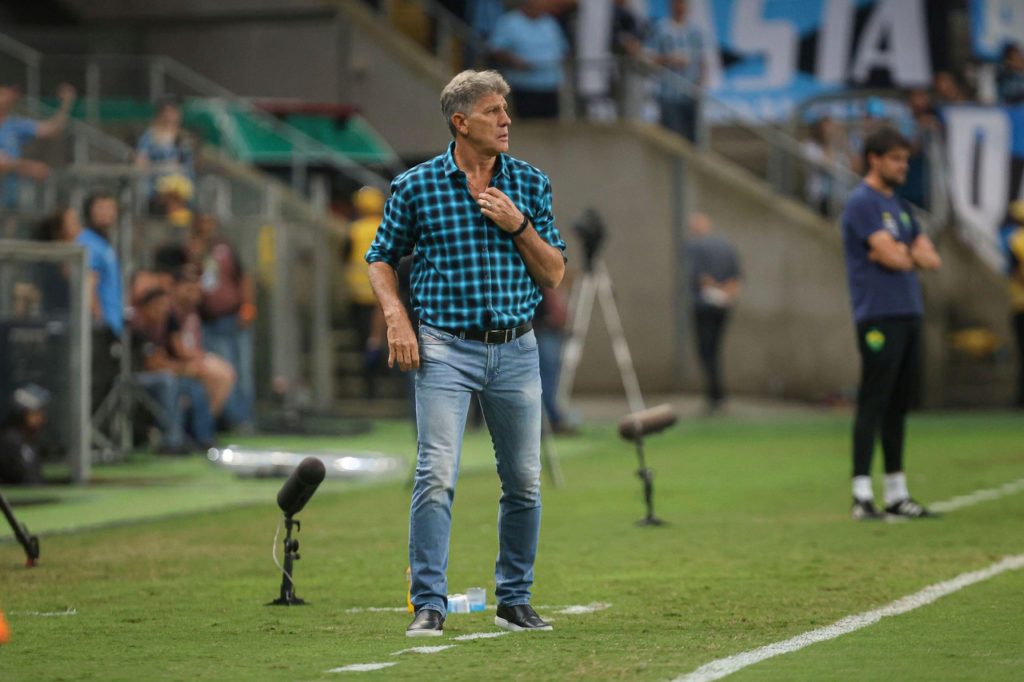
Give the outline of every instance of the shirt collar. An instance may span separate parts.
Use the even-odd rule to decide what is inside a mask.
[[[455,143],[453,140],[449,145],[443,159],[442,164],[445,175],[450,176],[457,173],[462,172],[455,161],[454,156]],[[501,176],[508,177],[508,165],[506,162],[506,156],[503,152],[497,156],[494,176],[495,178]]]

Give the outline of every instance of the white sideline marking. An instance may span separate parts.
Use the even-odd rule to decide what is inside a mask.
[[[593,602],[586,605],[575,605],[566,607],[561,609],[556,613],[568,615],[576,615],[592,613],[610,608],[611,604],[600,602]]]
[[[456,641],[465,641],[481,639],[487,639],[499,637],[509,634],[508,630],[498,632],[488,632],[472,633],[451,638]]]
[[[72,616],[77,615],[77,610],[74,608],[70,608],[64,611],[52,612],[39,612],[35,611],[21,612],[10,612],[9,615],[14,616],[52,617]]]
[[[408,653],[429,654],[437,653],[454,647],[456,645],[440,645],[438,646],[424,646],[408,648],[392,653],[391,655],[395,656]]]
[[[975,505],[982,502],[996,499],[1024,491],[1024,478],[1001,485],[996,488],[978,490],[968,494],[954,497],[948,500],[931,505],[931,509],[938,512],[948,512]]]
[[[956,592],[966,587],[989,579],[1004,572],[1024,568],[1024,553],[1006,558],[983,569],[962,574],[950,580],[927,587],[918,592],[895,601],[880,608],[844,618],[828,626],[809,631],[789,639],[708,663],[688,674],[675,678],[674,682],[709,682],[723,678],[751,665],[776,656],[793,652],[818,642],[830,640],[876,623],[883,618],[902,614],[932,603],[940,598]]]
[[[397,665],[397,662],[384,662],[380,663],[375,663],[355,664],[331,669],[324,672],[330,673],[351,672],[365,672],[378,670]]]

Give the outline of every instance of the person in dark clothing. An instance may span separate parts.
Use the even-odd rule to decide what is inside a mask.
[[[38,437],[46,421],[45,408],[49,401],[49,392],[35,384],[29,384],[15,390],[9,414],[0,428],[0,484],[19,485],[30,485],[44,483]]]
[[[686,247],[686,257],[692,294],[698,353],[705,376],[708,410],[715,412],[726,398],[721,376],[720,350],[729,313],[739,294],[741,273],[737,250],[724,239],[712,233],[711,219],[705,214],[696,212],[690,219],[690,235]]]
[[[864,147],[865,180],[852,192],[845,205],[841,223],[848,278],[862,367],[853,437],[853,504],[851,514],[855,520],[877,520],[887,517],[920,518],[934,515],[909,496],[903,464],[905,422],[919,377],[923,298],[915,269],[935,270],[943,263],[930,239],[923,234],[907,203],[894,193],[907,177],[911,143],[893,128],[883,127],[867,138]],[[875,509],[870,471],[875,441],[880,434],[885,463],[885,512]]]

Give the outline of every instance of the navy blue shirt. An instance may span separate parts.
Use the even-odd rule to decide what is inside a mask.
[[[913,271],[894,271],[870,260],[868,239],[881,229],[889,232],[895,240],[909,246],[920,233],[920,228],[907,206],[896,196],[887,196],[862,182],[849,196],[843,211],[841,226],[850,292],[855,320],[859,323],[880,318],[923,316],[923,300],[917,274]]]
[[[529,274],[512,236],[484,216],[469,189],[467,179],[454,160],[454,142],[446,152],[395,177],[380,227],[366,255],[367,263],[384,262],[397,269],[400,258],[415,252],[411,274],[411,300],[417,318],[430,325],[448,329],[473,330],[512,328],[530,320],[541,299],[540,290]],[[539,236],[552,246],[564,251],[565,246],[553,222],[551,186],[546,174],[524,162],[502,153],[497,159],[491,185],[504,193],[531,221]]]

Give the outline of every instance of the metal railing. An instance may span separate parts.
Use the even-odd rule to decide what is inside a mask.
[[[29,382],[40,385],[51,393],[51,401],[46,410],[49,423],[44,432],[51,446],[64,455],[75,482],[88,480],[90,468],[89,414],[91,335],[88,289],[85,284],[89,265],[85,248],[74,244],[57,244],[0,238],[0,345],[4,349],[0,355],[0,381],[5,393],[0,399],[6,406],[12,391]]]
[[[358,183],[386,189],[388,182],[382,175],[259,108],[249,101],[171,58],[151,55],[53,55],[41,53],[0,33],[0,82],[20,84],[29,98],[36,101],[65,81],[79,88],[84,105],[86,123],[99,123],[101,100],[105,98],[130,98],[142,101],[154,101],[170,94],[183,98],[210,98],[243,112],[249,120],[264,131],[286,140],[291,147],[292,186],[307,192],[310,167],[315,164],[325,166]],[[386,147],[389,156],[384,165],[393,174],[405,169],[394,151]]]

